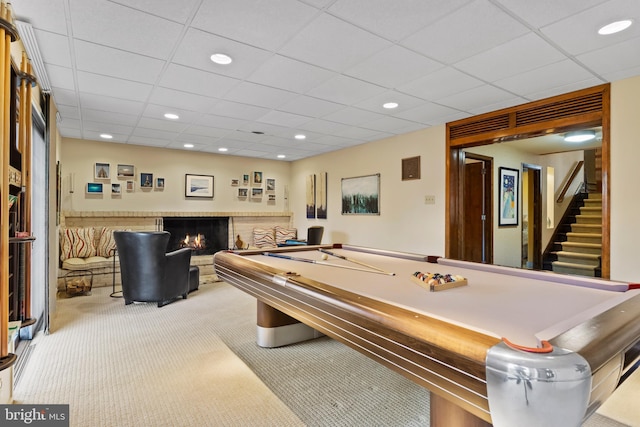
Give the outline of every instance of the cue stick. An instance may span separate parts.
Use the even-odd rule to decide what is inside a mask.
[[[365,263],[339,254],[337,254],[331,251],[325,249],[319,248],[318,250],[323,253],[348,261],[354,263],[376,270],[382,273],[393,275],[395,275],[395,273],[390,273],[382,269]]]
[[[360,268],[343,265],[334,264],[325,262],[319,261],[303,258],[290,256],[277,253],[263,252],[262,255],[291,260],[294,261],[305,262],[315,264],[328,266],[332,267],[348,269],[365,272],[380,274],[391,275],[395,275],[395,273],[391,273]]]

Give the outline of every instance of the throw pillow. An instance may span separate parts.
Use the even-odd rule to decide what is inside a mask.
[[[271,228],[267,229],[257,228],[253,228],[253,237],[254,245],[259,248],[271,248],[276,246],[274,236],[274,230]]]
[[[61,231],[60,248],[61,246],[61,260],[63,261],[69,258],[84,258],[92,256],[96,256],[96,250],[94,244],[94,237],[95,235],[93,227],[89,227],[85,228],[66,228]]]
[[[288,240],[293,239],[297,239],[297,228],[287,228],[279,226],[275,226],[275,241],[277,245],[282,245]]]
[[[116,248],[116,244],[113,235],[113,230],[106,227],[103,227],[98,230],[99,236],[97,249],[96,247],[97,256],[108,258],[114,255]]]

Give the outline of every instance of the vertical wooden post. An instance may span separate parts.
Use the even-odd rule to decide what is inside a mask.
[[[6,32],[4,28],[0,28],[0,132],[2,132],[2,148],[0,156],[0,168],[1,172],[0,183],[0,272],[0,310],[0,358],[8,355],[8,340],[9,280],[8,276],[9,266],[9,209],[8,205],[9,195],[9,170],[10,142],[6,130],[9,129],[5,120],[8,109],[7,101],[10,97],[6,90],[4,82],[11,79],[7,74],[6,54]],[[3,1],[0,5],[0,19],[4,19],[7,14],[6,6]]]

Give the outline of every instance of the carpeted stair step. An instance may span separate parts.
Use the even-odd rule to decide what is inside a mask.
[[[580,214],[583,215],[592,215],[601,216],[602,209],[601,206],[584,206],[580,207]]]
[[[566,263],[581,264],[598,267],[600,264],[600,255],[594,254],[589,254],[573,252],[560,251],[556,253],[557,257],[557,261]]]
[[[571,228],[570,232],[579,233],[595,233],[602,234],[602,224],[594,224],[576,223],[570,224]]]
[[[602,216],[601,214],[599,215],[577,215],[576,218],[576,222],[579,223],[602,224]]]
[[[585,233],[569,232],[566,233],[567,241],[579,243],[590,243],[597,244],[602,242],[602,234],[596,233]]]
[[[591,254],[596,254],[601,255],[602,251],[602,244],[585,243],[577,242],[570,242],[567,241],[563,242],[557,242],[562,246],[562,250],[568,252],[575,252]]]
[[[595,271],[598,266],[592,266],[581,264],[572,263],[557,261],[552,262],[554,272],[562,274],[568,274],[579,275],[584,276],[595,277]]]
[[[587,198],[589,199],[584,199],[583,202],[585,207],[597,207],[601,209],[602,207],[602,199],[600,198]]]

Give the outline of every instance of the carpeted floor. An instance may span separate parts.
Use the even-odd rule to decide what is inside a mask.
[[[261,349],[255,343],[255,299],[224,283],[203,279],[200,290],[159,310],[154,304],[124,305],[123,300],[109,297],[110,289],[96,288],[91,295],[60,300],[58,314],[53,322],[53,332],[48,336],[38,335],[31,343],[34,348],[14,392],[15,403],[70,403],[72,426],[415,426],[429,426],[429,396],[426,390],[341,344],[326,338],[276,349]],[[621,427],[630,426],[596,414],[586,422],[585,427]]]

